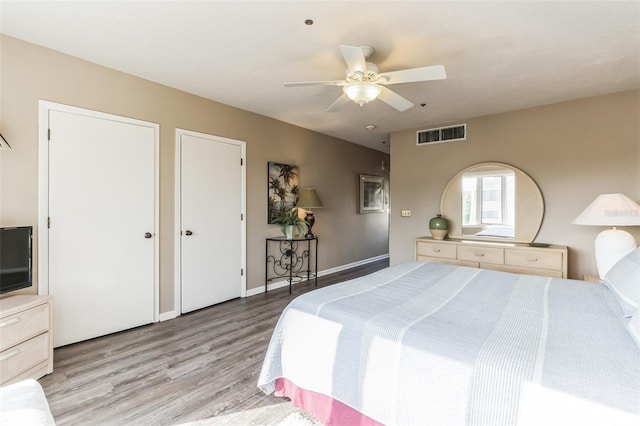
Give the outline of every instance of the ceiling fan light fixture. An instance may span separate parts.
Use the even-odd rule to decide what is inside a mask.
[[[355,82],[346,84],[343,88],[344,93],[352,100],[362,107],[365,104],[377,98],[383,89],[378,85],[374,83],[368,82]]]
[[[362,107],[367,103],[377,98],[398,111],[403,112],[415,106],[412,102],[385,86],[389,85],[446,79],[446,73],[443,65],[436,65],[392,71],[380,74],[377,65],[366,61],[373,54],[374,50],[371,46],[356,46],[340,45],[340,50],[347,66],[344,80],[322,81],[303,81],[283,84],[287,87],[314,86],[338,86],[343,87],[343,93],[327,108],[325,112],[335,112],[341,109],[353,101]]]

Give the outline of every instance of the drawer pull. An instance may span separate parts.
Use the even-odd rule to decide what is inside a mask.
[[[474,254],[479,257],[484,257],[484,253],[478,252]]]
[[[14,317],[10,319],[2,322],[0,322],[0,328],[14,324],[18,322],[19,320],[19,318],[18,317]]]
[[[440,253],[440,249],[436,248],[433,248],[433,251],[436,253]]]
[[[536,258],[532,258],[528,260],[531,262],[536,262],[539,260]]]
[[[15,349],[11,351],[2,355],[0,355],[0,362],[8,359],[19,354],[19,349]]]

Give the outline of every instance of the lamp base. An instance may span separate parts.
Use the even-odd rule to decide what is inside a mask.
[[[306,215],[305,216],[305,222],[306,222],[308,226],[308,230],[306,234],[305,233],[305,238],[314,238],[315,236],[312,232],[312,228],[315,222],[315,218],[312,211],[307,211]]]
[[[599,277],[603,279],[608,271],[623,257],[637,247],[637,243],[632,235],[625,231],[613,228],[603,231],[597,235],[594,243],[595,255]]]

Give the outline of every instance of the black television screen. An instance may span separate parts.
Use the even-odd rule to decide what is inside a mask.
[[[26,226],[24,227],[8,227],[0,228],[0,293],[4,293],[32,286],[32,226]]]

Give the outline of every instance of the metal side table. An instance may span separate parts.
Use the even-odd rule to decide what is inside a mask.
[[[294,280],[300,281],[315,279],[315,285],[317,288],[317,272],[318,236],[311,237],[313,238],[299,237],[289,239],[285,237],[276,237],[266,238],[265,283],[265,293],[268,289],[268,283],[278,278],[287,278],[289,285],[289,293],[291,293],[291,287]],[[310,262],[313,256],[314,262]],[[277,251],[273,250],[277,247]]]

